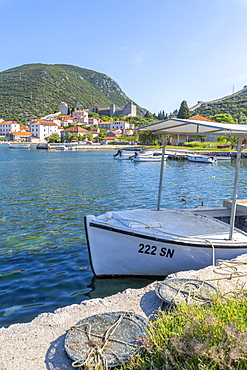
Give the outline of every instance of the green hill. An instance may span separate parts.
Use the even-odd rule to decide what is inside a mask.
[[[195,106],[190,109],[197,114],[201,114],[207,117],[213,116],[217,114],[231,114],[233,118],[237,121],[241,116],[241,123],[246,122],[247,118],[247,85],[243,89],[233,94],[224,97],[220,99],[215,100],[208,102],[200,102]]]
[[[71,110],[79,102],[84,109],[91,108],[97,103],[100,107],[107,107],[111,104],[118,106],[122,106],[131,101],[121,89],[119,85],[107,75],[90,70],[70,65],[56,64],[58,65],[36,64],[28,64],[0,72],[0,117],[6,120],[14,120],[20,123],[24,123],[32,119],[44,116],[59,111],[60,102],[66,102]],[[144,111],[135,103],[137,107],[138,114]]]

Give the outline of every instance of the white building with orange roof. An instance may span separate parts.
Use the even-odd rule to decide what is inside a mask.
[[[85,135],[87,136],[91,133],[89,131],[79,126],[74,126],[70,127],[61,131],[61,136],[62,138],[66,136],[66,135],[70,133],[71,134]]]
[[[89,117],[88,119],[88,123],[93,126],[96,125],[97,125],[103,121],[99,118],[97,117]]]
[[[100,129],[98,127],[94,127],[91,132],[93,137],[94,138],[98,136],[100,132]]]
[[[20,131],[20,124],[14,121],[3,121],[1,122],[0,123],[0,136],[4,137],[10,132],[15,132]]]
[[[44,142],[46,138],[50,136],[55,133],[61,136],[61,128],[55,123],[46,121],[36,120],[38,121],[34,123],[30,123],[30,131],[32,136],[37,137],[39,138],[40,142]]]
[[[126,129],[127,130],[133,127],[133,124],[128,123],[130,122],[123,121],[105,122],[103,121],[98,124],[98,126],[99,128],[109,130],[118,130],[122,132],[120,133],[124,133]]]
[[[106,136],[102,139],[109,141],[113,141],[117,140],[120,135],[121,137],[121,133],[120,133],[115,130],[113,131],[107,132]]]
[[[77,115],[73,117],[73,123],[75,123],[79,122],[79,124],[84,124],[88,125],[88,115]]]
[[[76,110],[72,112],[72,116],[75,117],[77,116],[84,117],[83,120],[84,118],[85,122],[88,122],[88,112],[84,110]]]
[[[73,119],[71,115],[61,115],[56,118],[59,119],[61,123],[60,125],[63,127],[66,126],[68,126],[73,123]]]
[[[31,138],[31,133],[27,131],[11,131],[5,136],[7,140],[12,141],[24,142],[29,141],[30,136]]]

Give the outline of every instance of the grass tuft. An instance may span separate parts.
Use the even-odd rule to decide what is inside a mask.
[[[237,296],[218,296],[214,297],[211,305],[205,306],[181,304],[174,309],[168,312],[160,311],[157,316],[157,320],[151,323],[149,338],[145,344],[145,352],[127,364],[121,367],[122,370],[231,370],[247,370],[247,294],[240,294]]]

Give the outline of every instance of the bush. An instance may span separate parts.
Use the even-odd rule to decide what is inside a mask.
[[[247,295],[241,294],[231,297],[224,297],[218,296],[213,298],[212,304],[204,307],[197,305],[190,305],[182,304],[175,309],[169,312],[159,312],[157,320],[151,323],[150,338],[145,345],[146,353],[121,368],[121,369],[138,370],[214,370],[243,370],[247,369]]]

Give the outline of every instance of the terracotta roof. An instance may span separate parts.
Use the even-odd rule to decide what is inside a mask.
[[[38,122],[29,124],[32,125],[36,125],[51,126],[58,126],[56,123],[44,121],[40,121]]]
[[[115,136],[106,136],[102,139],[107,140],[114,140],[118,138]]]
[[[12,134],[15,136],[29,136],[32,134],[29,132],[19,132],[11,131],[11,135]]]
[[[13,121],[4,121],[0,122],[0,124],[17,124],[17,122]]]
[[[70,127],[68,128],[63,130],[63,132],[80,132],[89,133],[89,131],[80,127],[81,126],[72,126],[74,127]]]
[[[215,121],[203,116],[198,114],[198,115],[193,116],[188,119],[191,120],[195,120],[206,121],[215,122]]]

